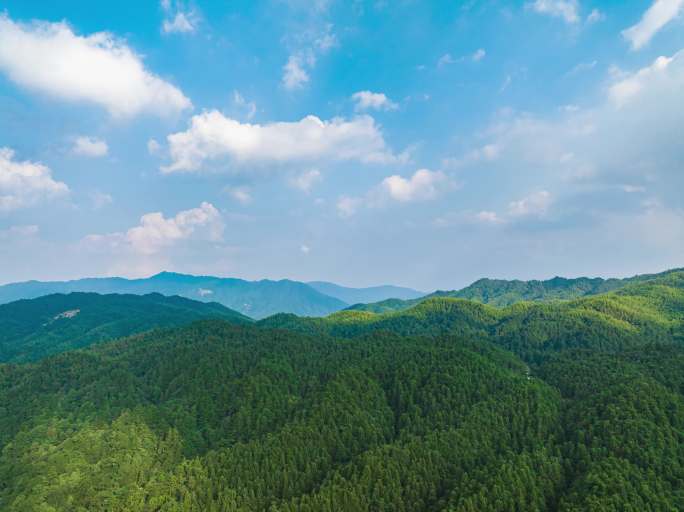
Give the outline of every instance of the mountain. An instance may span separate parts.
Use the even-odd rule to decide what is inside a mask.
[[[253,318],[262,318],[280,312],[287,312],[305,316],[322,316],[347,307],[348,303],[320,292],[305,283],[287,280],[275,281],[268,280],[254,281],[206,276],[194,276],[167,272],[163,272],[148,278],[139,279],[109,278],[91,278],[60,282],[47,282],[31,281],[0,286],[0,304],[22,299],[32,298],[54,293],[89,292],[104,294],[118,293],[123,294],[138,294],[159,293],[169,296],[176,295],[204,302],[213,301]]]
[[[377,510],[434,511],[477,511],[684,510],[684,272],[675,272],[637,281],[607,293],[565,301],[523,302],[500,308],[461,298],[434,297],[404,311],[381,314],[347,310],[322,318],[301,318],[283,313],[250,325],[209,319],[183,327],[154,331],[52,356],[30,364],[0,364],[0,510],[14,512],[34,510],[71,511],[256,511],[305,512]]]
[[[333,283],[320,281],[315,281],[306,283],[310,286],[321,293],[338,299],[348,304],[367,303],[380,301],[393,298],[396,299],[409,300],[427,295],[425,293],[408,288],[387,285],[363,288],[353,288],[341,286]]]
[[[166,297],[159,294],[140,295],[101,295],[93,293],[71,293],[67,295],[55,294],[29,300],[21,300],[0,306],[0,362],[15,362],[35,360],[46,356],[160,327],[180,326],[203,318],[220,318],[235,323],[250,323],[251,319],[216,303],[204,303],[179,297]]]
[[[460,298],[467,299],[499,307],[506,306],[523,301],[545,301],[566,300],[595,295],[617,290],[630,284],[646,281],[680,271],[683,269],[674,269],[658,274],[647,274],[621,279],[588,278],[584,277],[571,279],[558,277],[543,281],[535,280],[527,281],[515,280],[481,279],[463,289],[451,291],[438,291],[420,298],[409,300],[382,300],[374,303],[356,304],[347,309],[380,313],[405,310],[426,299],[440,297]]]

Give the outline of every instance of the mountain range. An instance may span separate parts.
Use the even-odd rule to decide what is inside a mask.
[[[367,288],[349,288],[325,282],[307,283],[289,280],[271,280],[249,281],[240,279],[189,275],[167,272],[163,272],[147,278],[127,279],[118,277],[106,278],[88,278],[69,281],[46,282],[34,281],[15,283],[0,286],[0,304],[57,293],[82,292],[132,294],[158,293],[169,296],[176,295],[204,302],[216,302],[255,319],[263,318],[276,313],[285,312],[305,316],[323,316],[345,308],[355,303],[383,300],[392,297],[403,299],[412,299],[425,294],[406,288],[387,286]]]

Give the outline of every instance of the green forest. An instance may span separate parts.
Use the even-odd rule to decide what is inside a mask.
[[[406,307],[379,313],[359,308],[316,319],[280,314],[255,322],[215,304],[216,312],[187,313],[166,324],[160,312],[154,324],[116,325],[106,337],[85,337],[109,318],[107,297],[88,293],[79,310],[97,302],[89,321],[56,335],[52,323],[79,319],[55,317],[76,307],[62,302],[36,322],[3,319],[3,361],[0,368],[0,510],[11,512],[144,511],[148,512],[481,511],[684,511],[684,271],[674,271],[602,287],[564,298],[558,291],[488,305],[485,300],[435,295]],[[46,307],[22,300],[25,317]],[[144,309],[122,313],[121,318],[151,318]]]

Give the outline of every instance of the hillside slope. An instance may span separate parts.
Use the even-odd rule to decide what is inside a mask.
[[[206,511],[355,512],[360,510],[477,511],[684,510],[684,350],[678,337],[684,316],[684,274],[599,296],[552,304],[524,303],[501,309],[461,299],[434,298],[406,312],[379,315],[365,312],[339,312],[326,319],[297,319],[285,314],[254,325],[235,326],[223,321],[203,321],[184,328],[161,330],[47,358],[35,364],[0,366],[0,508],[9,512],[46,509],[56,511]],[[290,329],[270,330],[274,320],[288,320]],[[314,336],[296,331],[309,328]]]
[[[179,326],[204,318],[220,318],[236,323],[250,323],[251,319],[216,303],[203,303],[179,297],[166,297],[159,294],[140,295],[101,295],[93,293],[72,293],[67,295],[55,294],[29,300],[21,300],[0,306],[0,362],[36,360],[45,356],[144,331],[154,328]]]

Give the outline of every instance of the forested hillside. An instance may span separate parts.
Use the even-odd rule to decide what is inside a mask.
[[[485,304],[502,307],[525,301],[547,302],[562,300],[569,300],[601,294],[620,289],[630,285],[665,277],[670,274],[681,272],[680,268],[657,274],[647,274],[621,279],[588,278],[584,277],[571,279],[559,277],[543,281],[536,280],[526,281],[517,280],[481,279],[463,289],[451,291],[437,291],[426,296],[408,300],[399,300],[391,298],[373,303],[356,304],[346,309],[379,313],[406,310],[427,299],[434,298],[457,298],[473,300]]]
[[[672,273],[605,294],[565,302],[516,304],[502,309],[463,299],[435,298],[400,313],[341,312],[321,320],[278,315],[249,326],[215,320],[147,333],[49,357],[33,364],[0,364],[0,509],[10,511],[407,511],[672,511],[684,508],[684,273]]]
[[[50,355],[99,342],[133,334],[159,327],[181,326],[203,318],[219,318],[240,323],[251,322],[250,318],[215,303],[203,303],[179,297],[166,297],[159,294],[151,294],[142,296],[113,294],[105,295],[90,293],[72,293],[67,295],[57,294],[0,305],[0,362],[10,361],[14,362],[35,360]]]

